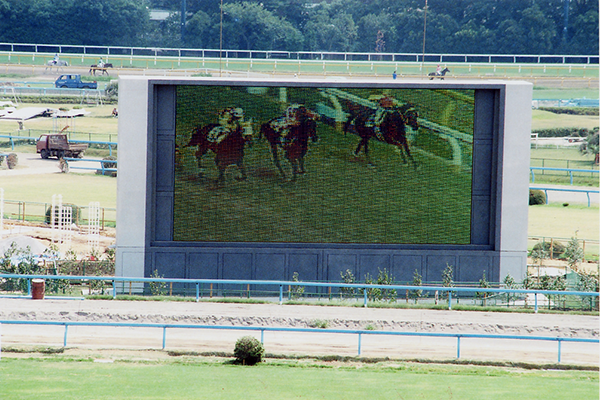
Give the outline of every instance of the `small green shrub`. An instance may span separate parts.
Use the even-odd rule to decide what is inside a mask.
[[[234,355],[236,359],[236,363],[244,365],[254,365],[261,362],[265,352],[264,347],[260,341],[255,338],[251,336],[244,336],[237,340],[234,351]]]
[[[77,205],[73,204],[67,204],[69,203],[61,205],[64,207],[68,207],[71,208],[72,223],[79,225],[81,214],[81,209]],[[49,206],[46,211],[45,218],[45,224],[51,224],[52,206]],[[58,207],[55,211],[54,221],[56,225],[60,222],[59,219],[60,217]]]
[[[540,250],[544,251],[548,258],[550,255],[552,252],[552,258],[560,258],[566,249],[564,245],[557,241],[553,241],[551,242],[542,242],[538,243],[533,247],[532,251]]]
[[[312,328],[327,329],[328,327],[328,322],[327,320],[315,319],[310,322],[309,326]]]
[[[344,298],[350,299],[354,298],[357,289],[350,287],[341,287],[339,290],[341,299],[346,299]],[[340,271],[340,274],[343,282],[347,284],[355,284],[355,277],[350,269],[347,269],[345,273]]]
[[[546,204],[546,196],[543,190],[531,190],[530,188],[529,193],[529,205],[535,205]]]
[[[105,169],[108,168],[112,169],[117,168],[117,162],[106,162],[104,163],[103,164]],[[103,160],[110,161],[117,161],[117,157],[113,156],[108,156],[103,158]],[[106,175],[116,177],[116,172],[112,171],[104,171],[104,175]],[[96,173],[98,174],[102,174],[102,170],[97,170]]]
[[[375,325],[371,324],[367,324],[364,328],[364,330],[371,331],[377,330],[377,327]]]
[[[158,281],[154,282],[149,282],[150,291],[153,296],[161,296],[166,294],[166,282],[161,281]],[[158,274],[158,270],[154,269],[153,274],[152,273],[151,278],[160,278],[160,279],[164,278],[164,276]]]
[[[291,298],[294,300],[298,300],[300,298],[304,295],[305,287],[303,286],[299,286],[293,285],[295,286],[291,286],[290,291]],[[298,272],[294,272],[292,277],[292,281],[295,282],[300,282],[299,278],[299,274]]]
[[[6,163],[7,161],[7,166],[9,169],[13,169],[17,166],[18,162],[18,158],[17,154],[13,153],[11,153],[7,156]]]

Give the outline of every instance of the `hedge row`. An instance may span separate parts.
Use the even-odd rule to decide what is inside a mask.
[[[557,114],[583,115],[587,115],[598,116],[600,109],[593,107],[538,107],[539,110],[551,112]]]
[[[584,128],[568,128],[557,128],[545,129],[533,130],[532,133],[537,133],[538,137],[542,138],[547,137],[547,138],[556,137],[577,137],[586,138],[590,135],[598,132],[598,127],[591,130]]]

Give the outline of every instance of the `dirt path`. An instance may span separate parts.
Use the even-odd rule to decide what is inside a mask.
[[[406,309],[379,309],[344,307],[303,306],[268,304],[222,304],[218,303],[105,301],[8,299],[4,298],[0,300],[0,320],[119,322],[142,324],[196,324],[209,326],[307,328],[313,327],[317,321],[327,323],[327,329],[361,330],[433,333],[466,333],[593,338],[599,338],[599,318],[595,316],[472,312]],[[360,341],[361,356],[400,359],[423,358],[441,360],[454,359],[457,355],[457,338],[368,335],[363,333]],[[97,349],[156,351],[162,348],[163,332],[162,328],[98,327],[70,326],[68,330],[68,348]],[[357,334],[327,334],[320,331],[305,333],[279,332],[265,332],[263,337],[267,353],[282,354],[357,356],[359,341]],[[461,359],[516,361],[538,363],[553,363],[557,361],[557,342],[463,338],[460,343]],[[213,329],[182,329],[168,328],[166,332],[165,350],[232,353],[236,339],[248,334],[261,338],[260,330],[248,331]],[[38,326],[2,324],[2,346],[62,346],[66,329],[61,326]],[[562,343],[562,362],[587,365],[599,365],[599,345],[584,343]]]

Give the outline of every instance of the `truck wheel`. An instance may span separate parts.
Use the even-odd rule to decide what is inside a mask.
[[[56,154],[56,156],[59,160],[64,157],[64,152],[62,151],[57,151]]]
[[[40,153],[41,154],[41,158],[44,159],[48,159],[49,157],[48,151],[46,149],[42,149]]]
[[[61,88],[68,88],[68,86],[66,85],[62,85]]]

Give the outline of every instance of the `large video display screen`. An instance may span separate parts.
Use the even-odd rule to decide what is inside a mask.
[[[386,87],[311,87],[307,86],[255,87],[213,84],[209,85],[179,85],[176,90],[176,137],[173,240],[189,242],[214,242],[340,244],[410,244],[468,245],[471,241],[471,204],[474,103],[474,89],[413,89]]]

